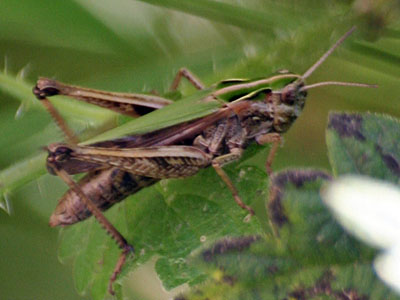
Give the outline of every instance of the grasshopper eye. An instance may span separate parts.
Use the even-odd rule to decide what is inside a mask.
[[[289,105],[293,105],[295,101],[295,97],[293,93],[288,93],[284,95],[283,102]]]
[[[293,85],[289,85],[284,88],[281,95],[281,101],[286,104],[291,105],[293,105],[296,99],[295,90]]]
[[[72,151],[73,150],[65,146],[59,146],[54,152],[54,157],[55,161],[60,162],[66,161],[69,158]]]

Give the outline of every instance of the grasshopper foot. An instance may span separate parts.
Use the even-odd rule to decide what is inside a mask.
[[[113,289],[113,284],[121,272],[124,265],[128,256],[130,253],[134,254],[134,249],[132,245],[126,244],[122,251],[122,252],[112,274],[110,278],[108,287],[108,291],[111,295],[115,295],[115,293]]]

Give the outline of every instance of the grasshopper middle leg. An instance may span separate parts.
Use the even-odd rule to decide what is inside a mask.
[[[242,149],[237,149],[232,151],[232,153],[220,156],[216,158],[212,161],[212,165],[216,172],[221,178],[230,190],[235,201],[241,208],[246,210],[251,214],[249,215],[253,215],[255,214],[253,209],[242,201],[239,195],[238,191],[226,173],[222,168],[223,165],[235,160],[239,159],[242,153]]]

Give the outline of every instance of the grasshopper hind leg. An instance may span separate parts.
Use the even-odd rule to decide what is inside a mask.
[[[120,274],[125,263],[127,258],[130,253],[134,253],[134,248],[128,244],[127,243],[127,247],[123,248],[121,253],[116,265],[115,266],[112,274],[109,281],[108,287],[108,291],[111,295],[115,295],[115,293],[113,289],[113,284],[117,278],[119,274]]]
[[[134,253],[134,248],[127,241],[117,229],[110,223],[100,210],[85,194],[76,182],[63,170],[58,168],[54,165],[48,165],[53,169],[54,173],[60,177],[81,199],[96,219],[106,231],[114,240],[122,251],[122,252],[110,278],[108,288],[108,290],[113,296],[114,292],[112,286],[118,275],[121,273],[123,265],[125,264],[127,258],[130,253]]]
[[[172,85],[171,83],[170,89],[171,91],[175,91],[178,87],[181,82],[182,77],[186,78],[196,89],[200,90],[204,89],[204,84],[192,73],[187,69],[185,68],[181,68],[177,73],[174,79]]]

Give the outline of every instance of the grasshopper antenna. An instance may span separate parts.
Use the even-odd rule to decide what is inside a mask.
[[[307,78],[332,54],[332,52],[339,46],[353,33],[356,28],[354,25],[353,27],[340,38],[326,53],[303,74],[302,78],[303,80]]]
[[[313,84],[307,85],[303,87],[299,90],[304,91],[305,91],[316,87],[329,85],[342,86],[352,86],[359,87],[372,88],[376,88],[379,86],[375,84],[369,84],[353,82],[345,82],[331,81],[327,81],[325,82],[320,82]]]
[[[338,46],[339,46],[353,33],[356,27],[354,26],[342,36],[324,55],[305,72],[301,78],[303,80],[307,78],[326,60]],[[374,84],[369,84],[349,82],[330,81],[326,81],[304,86],[299,90],[304,91],[317,87],[326,85],[347,86],[351,86],[371,88],[377,88],[378,86]]]

